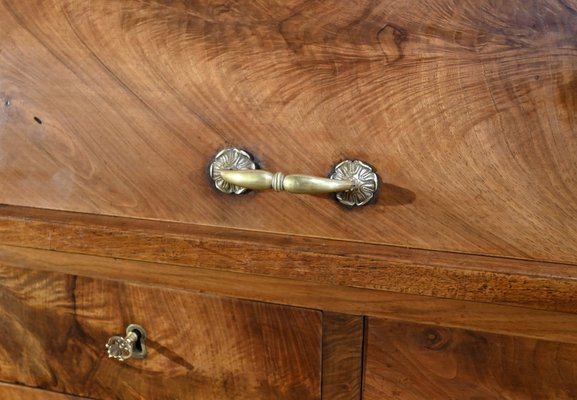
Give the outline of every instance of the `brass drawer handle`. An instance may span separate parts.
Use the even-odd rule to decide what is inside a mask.
[[[139,325],[135,324],[131,324],[126,328],[126,337],[114,336],[109,339],[105,347],[106,347],[109,358],[113,358],[120,361],[124,361],[132,357],[135,358],[145,358],[147,353],[145,345],[146,333],[144,329]]]
[[[376,193],[378,186],[378,176],[368,164],[359,160],[346,160],[341,162],[334,167],[334,171],[329,178],[293,174],[288,175],[278,172],[274,173],[256,169],[256,165],[251,154],[236,148],[228,148],[219,152],[214,158],[209,169],[209,173],[217,189],[225,193],[234,194],[241,194],[249,190],[263,190],[270,189],[302,194],[335,193],[338,201],[348,206],[360,206],[369,203]]]

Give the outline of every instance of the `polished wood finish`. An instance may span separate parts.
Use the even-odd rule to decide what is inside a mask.
[[[324,399],[339,400],[360,400],[362,381],[364,330],[364,317],[324,312],[323,317],[323,339],[322,356],[323,362],[322,385],[322,395]]]
[[[364,389],[365,399],[530,398],[563,400],[577,397],[577,0],[356,0],[217,1],[213,0],[0,0],[0,338],[0,380],[65,393],[98,398],[211,399],[358,399]],[[217,193],[207,175],[208,163],[217,150],[234,145],[254,153],[262,169],[326,176],[334,164],[346,158],[366,160],[382,177],[377,202],[356,210],[340,207],[329,195],[309,196],[267,192],[236,197]],[[138,322],[149,330],[150,358],[121,364],[105,358],[103,345],[110,335],[122,333],[128,322]],[[26,390],[0,384],[0,397],[23,397]]]
[[[381,290],[434,297],[523,306],[538,309],[577,313],[577,266],[572,265],[419,250],[387,246],[262,233],[239,230],[231,230],[187,224],[180,224],[11,207],[0,207],[0,244],[136,260],[160,262],[198,268],[206,268],[310,281],[325,284]]]
[[[0,330],[0,380],[89,397],[112,399],[300,399],[319,399],[321,384],[321,313],[316,311],[188,293],[184,291],[154,288],[146,286],[1,266],[0,271]],[[107,358],[104,346],[110,336],[122,334],[129,323],[140,323],[147,331],[148,356],[145,360],[132,359],[122,363]]]
[[[363,400],[397,399],[401,400],[492,399],[514,399],[519,400],[542,399],[571,400],[577,398],[577,345],[551,341],[537,340],[436,326],[369,318],[367,325],[366,364]]]
[[[10,385],[11,384],[0,383],[0,398],[8,400],[82,400],[88,398],[84,398],[43,390],[34,389],[22,386]]]
[[[222,296],[296,306],[354,315],[364,315],[471,329],[548,340],[577,343],[577,314],[546,311],[492,304],[395,293],[384,291],[332,285],[289,279],[163,264],[133,261],[4,246],[0,246],[0,264],[9,267],[25,267],[33,270],[58,272],[95,278],[101,278],[181,289]]]
[[[0,203],[202,224],[317,237],[327,237],[399,246],[577,263],[577,74],[577,1],[568,0],[459,1],[455,0],[353,1],[343,5],[341,0],[237,1],[119,1],[7,0],[0,2]],[[269,192],[233,198],[214,191],[207,176],[208,161],[220,149],[234,144],[252,150],[264,168],[323,176],[343,158],[362,158],[375,166],[383,180],[377,203],[359,210],[346,210],[327,196],[299,196]]]

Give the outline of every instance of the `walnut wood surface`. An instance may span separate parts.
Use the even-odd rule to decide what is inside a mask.
[[[396,399],[409,400],[513,399],[518,400],[547,399],[570,400],[577,398],[577,345],[550,341],[544,341],[428,325],[369,318],[367,325],[366,361],[363,399],[370,400]]]
[[[365,315],[455,327],[541,339],[577,343],[577,314],[537,310],[526,308],[396,293],[385,291],[355,288],[290,279],[164,264],[131,261],[92,256],[69,254],[51,251],[0,246],[0,265],[8,267],[24,267],[34,270],[59,272],[95,278],[102,278],[182,289],[208,294],[296,306],[354,315]]]
[[[219,228],[112,217],[98,216],[14,207],[0,207],[0,244],[166,263],[303,280],[342,286],[348,286],[446,298],[525,306],[533,308],[577,313],[577,266],[572,265],[428,251],[370,244],[352,243],[343,241],[279,235],[230,229],[225,231]]]
[[[180,291],[13,268],[0,267],[0,337],[0,380],[90,397],[114,399],[320,399],[321,347],[321,313],[317,311],[187,293]],[[122,363],[107,358],[104,346],[110,336],[122,334],[129,323],[140,323],[147,331],[149,356],[143,360],[132,359]]]
[[[0,398],[7,400],[78,400],[89,399],[87,398],[74,396],[43,390],[34,389],[22,386],[10,385],[11,384],[0,383]]]
[[[139,1],[3,0],[0,7],[0,203],[194,223],[216,226],[391,244],[423,248],[577,263],[577,36],[577,0],[406,0],[322,1],[187,1],[169,0]],[[265,193],[234,198],[214,191],[207,176],[207,162],[221,148],[233,145],[252,150],[266,169],[323,176],[343,158],[360,158],[374,165],[383,179],[377,204],[349,212],[328,197]]]
[[[322,380],[322,399],[341,400],[361,400],[361,388],[363,357],[364,329],[364,317],[347,315],[328,312],[323,312],[323,334],[322,361],[323,365]]]

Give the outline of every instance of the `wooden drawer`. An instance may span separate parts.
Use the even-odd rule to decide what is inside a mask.
[[[187,292],[13,268],[0,266],[0,380],[91,398],[150,399],[320,399],[321,351],[321,313],[310,310],[194,294]],[[110,336],[122,334],[129,323],[138,323],[147,330],[148,357],[144,360],[130,359],[123,363],[107,358],[105,344]]]
[[[577,263],[577,119],[577,5],[574,0],[480,0],[463,3],[450,0],[387,0],[347,2],[343,7],[342,0],[302,1],[158,1],[118,0],[114,1],[10,0],[0,4],[0,203],[5,204],[186,222],[214,226],[401,245],[410,247]],[[376,167],[382,179],[378,202],[350,213],[327,196],[301,196],[269,192],[236,197],[216,192],[207,175],[208,162],[219,150],[233,145],[253,152],[265,170],[326,176],[341,159],[362,159]]]
[[[401,400],[494,399],[512,399],[519,400],[542,399],[571,400],[577,398],[577,345],[573,344],[488,333],[414,323],[368,318],[367,333],[364,390],[363,400],[397,399]]]

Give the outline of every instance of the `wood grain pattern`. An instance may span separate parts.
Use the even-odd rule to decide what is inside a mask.
[[[544,341],[434,326],[369,318],[367,329],[367,350],[364,400],[400,399],[415,400],[428,399],[432,400],[489,399],[513,399],[517,400],[542,399],[570,400],[577,398],[577,345],[550,341]]]
[[[83,398],[44,390],[33,389],[28,387],[12,385],[3,383],[0,383],[0,398],[8,400],[78,400],[89,399],[84,397]]]
[[[0,380],[90,397],[118,399],[320,399],[321,342],[321,313],[317,311],[187,293],[183,291],[153,288],[145,286],[14,268],[0,267],[0,332]],[[122,334],[129,323],[140,323],[147,331],[149,356],[143,360],[132,359],[122,363],[107,358],[104,346],[110,336]]]
[[[112,217],[97,216],[14,207],[0,207],[0,243],[4,244],[110,257],[175,264],[197,268],[207,268],[311,281],[332,285],[347,286],[445,298],[515,305],[540,309],[577,313],[577,266],[571,265],[427,251],[360,243],[269,234],[239,230],[223,230],[219,228]]]
[[[577,3],[573,0],[413,0],[356,0],[343,7],[339,0],[250,1],[174,0],[23,1],[3,0],[0,6],[0,203],[114,215],[187,222],[215,226],[400,245],[410,247],[577,263],[577,72]],[[348,212],[327,197],[264,193],[236,198],[215,192],[207,178],[206,165],[219,148],[234,145],[253,151],[266,169],[326,176],[332,165],[345,158],[362,158],[375,166],[383,178],[379,201],[371,207]]]
[[[323,316],[322,379],[322,398],[334,400],[361,400],[364,332],[364,317],[327,312],[323,312]]]
[[[339,286],[289,279],[163,264],[131,261],[92,256],[68,254],[50,251],[0,246],[0,265],[71,274],[96,278],[101,278],[195,291],[204,294],[210,294],[241,299],[253,300],[355,315],[364,315],[477,330],[547,340],[577,343],[577,314],[545,311],[518,307],[437,298]]]

